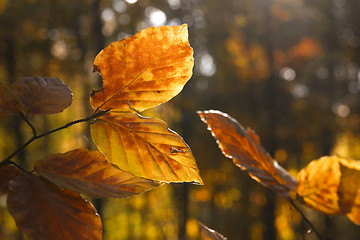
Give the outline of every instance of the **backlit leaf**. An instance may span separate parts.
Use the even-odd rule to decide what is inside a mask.
[[[340,169],[339,162],[337,157],[323,157],[318,160],[315,160],[311,162],[303,169],[298,173],[298,177],[299,184],[297,189],[297,193],[301,198],[304,203],[308,206],[314,209],[322,212],[328,214],[341,214],[341,210],[338,203],[339,202],[338,191],[341,174]]]
[[[208,111],[199,111],[198,113],[202,120],[207,124],[208,128],[217,141],[218,144],[224,155],[232,159],[235,164],[242,169],[247,171],[251,177],[265,186],[270,188],[282,196],[289,196],[288,192],[296,189],[297,183],[296,179],[294,178],[273,159],[271,157],[261,146],[259,137],[250,129],[245,130],[237,121],[228,115],[219,111],[212,110]]]
[[[353,223],[360,225],[360,162],[355,160],[341,158],[336,156],[332,156],[328,157],[323,157],[317,160],[312,161],[303,169],[299,172],[298,176],[299,184],[297,190],[297,194],[306,205],[314,209],[327,214],[337,214],[342,215],[346,214]]]
[[[20,112],[20,106],[18,100],[16,96],[12,90],[6,86],[4,84],[0,83],[0,117],[5,117],[10,116],[16,114]]]
[[[26,113],[41,114],[46,114],[57,113],[61,112],[71,105],[72,101],[72,93],[68,86],[59,79],[58,78],[38,77],[24,77],[17,81],[12,84],[12,89],[17,95],[19,100],[22,107]]]
[[[202,238],[200,239],[205,240],[227,240],[227,238],[222,235],[214,230],[209,228],[203,224],[201,223],[199,223],[201,230],[201,234]]]
[[[100,218],[91,204],[83,199],[79,194],[69,190],[63,190],[44,179],[33,174],[23,173],[9,182],[9,190],[7,204],[10,214],[14,217],[16,224],[28,239],[33,240],[45,239],[60,240],[73,240],[102,239],[102,227]]]
[[[129,197],[140,193],[159,185],[156,182],[134,176],[111,165],[99,151],[90,151],[86,149],[77,149],[62,154],[58,153],[37,162],[35,166],[36,171],[41,175],[61,187],[67,188],[77,192],[86,194],[95,197],[116,197],[120,198]]]
[[[103,110],[114,109],[121,111],[132,111],[130,106],[138,111],[142,111],[168,101],[179,93],[192,74],[193,62],[193,51],[189,44],[188,39],[187,25],[171,26],[152,27],[141,31],[137,34],[133,36],[120,41],[114,42],[100,52],[96,57],[94,63],[94,69],[101,72],[103,80],[103,88],[92,92],[91,99],[91,104],[94,109],[99,109]]]
[[[16,166],[9,164],[7,164],[0,167],[0,194],[4,194],[8,192],[8,184],[10,180],[11,180],[22,173],[22,171],[18,168]]]
[[[202,184],[198,169],[194,158],[190,149],[179,135],[169,129],[165,123],[159,119],[146,118],[135,113],[122,113],[112,112],[97,119],[91,126],[92,137],[98,148],[105,156],[107,160],[116,165],[121,169],[137,176],[163,182],[194,182]]]

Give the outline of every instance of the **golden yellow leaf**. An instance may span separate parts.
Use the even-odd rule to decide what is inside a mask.
[[[317,160],[312,161],[303,169],[298,173],[298,177],[299,184],[297,189],[297,193],[305,204],[310,207],[314,209],[322,212],[328,214],[341,214],[341,210],[339,204],[338,190],[341,176],[340,168],[339,163],[339,158],[335,156],[330,157],[323,157]]]
[[[0,194],[3,194],[7,193],[8,189],[8,184],[10,180],[11,180],[22,173],[22,171],[18,168],[16,166],[9,164],[7,164],[0,167]]]
[[[123,171],[110,164],[99,151],[90,151],[86,149],[77,149],[64,153],[58,153],[35,163],[35,169],[39,174],[61,187],[70,189],[77,192],[86,194],[93,197],[115,197],[122,198],[132,196],[148,190],[158,185],[156,182],[134,176],[131,174]]]
[[[58,78],[38,77],[25,77],[13,83],[11,87],[16,94],[23,109],[25,113],[42,114],[46,114],[57,113],[61,112],[71,105],[72,101],[72,93],[68,86],[59,79]]]
[[[335,214],[342,215],[346,214],[349,219],[356,224],[360,225],[360,162],[355,160],[342,158],[335,156],[326,157],[327,156],[311,162],[303,169],[299,172],[298,177],[299,183],[297,193],[306,205],[314,209],[327,214]]]
[[[228,115],[219,111],[213,110],[207,111],[199,111],[198,113],[202,120],[207,124],[208,128],[217,141],[220,148],[225,156],[233,160],[234,163],[243,170],[247,170],[250,176],[254,179],[282,196],[289,196],[289,192],[295,190],[298,183],[296,179],[294,178],[273,159],[271,157],[264,149],[261,145],[259,137],[250,129],[245,130],[237,121]]]
[[[110,112],[110,113],[100,117],[91,126],[91,131],[92,137],[98,148],[105,156],[107,160],[116,165],[123,170],[137,176],[162,182],[194,182],[202,184],[198,169],[194,158],[190,149],[179,135],[169,129],[165,123],[159,119],[146,118],[135,113],[124,113]]]
[[[15,94],[11,89],[4,85],[5,84],[0,83],[0,117],[5,117],[10,116],[15,114],[20,113],[20,106],[17,98]]]
[[[29,240],[49,239],[56,240],[75,240],[102,239],[102,226],[100,217],[90,203],[86,201],[78,194],[69,190],[62,190],[47,180],[30,173],[23,173],[9,182],[9,191],[7,200],[7,204],[9,212],[14,218],[17,226]]]
[[[131,37],[113,43],[101,51],[96,57],[94,63],[94,69],[101,72],[103,80],[103,88],[100,90],[93,91],[90,100],[93,108],[103,110],[113,109],[121,111],[133,111],[131,108],[141,111],[156,106],[169,100],[178,94],[192,75],[193,61],[193,51],[189,44],[188,39],[187,24],[179,26],[165,26],[148,28]]]

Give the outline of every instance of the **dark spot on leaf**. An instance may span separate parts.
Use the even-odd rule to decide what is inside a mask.
[[[185,148],[185,150],[183,150],[179,148],[174,147],[170,147],[170,154],[179,153],[185,153],[189,151],[189,150]]]

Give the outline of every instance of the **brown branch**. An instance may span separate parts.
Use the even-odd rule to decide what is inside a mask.
[[[315,227],[311,222],[305,215],[299,207],[295,204],[293,200],[290,197],[288,198],[291,204],[294,208],[295,209],[299,212],[301,216],[309,226],[311,231],[313,231],[317,237],[321,240],[328,240],[328,238],[326,238],[322,237],[320,233],[319,233]]]
[[[93,119],[101,116],[110,111],[108,110],[104,111],[101,111],[95,112],[91,115],[89,117],[73,121],[66,124],[62,126],[49,131],[39,135],[36,135],[35,127],[34,129],[33,126],[30,122],[26,121],[28,124],[33,130],[34,136],[29,139],[29,140],[3,160],[0,162],[0,166],[10,163],[13,164],[15,163],[10,159],[13,157],[28,146],[29,144],[38,139],[53,133],[64,129],[76,124],[83,122],[87,122]]]

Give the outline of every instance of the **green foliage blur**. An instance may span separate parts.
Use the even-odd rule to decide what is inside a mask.
[[[221,0],[71,0],[42,1],[38,0],[1,0],[0,5],[0,81],[8,84],[23,76],[41,76],[58,77],[74,91],[74,104],[62,113],[49,116],[33,116],[32,120],[40,133],[90,114],[89,93],[100,86],[98,76],[92,73],[92,63],[97,53],[113,41],[122,39],[150,26],[189,24],[190,43],[194,50],[195,63],[194,74],[181,93],[170,102],[145,113],[148,117],[154,113],[169,124],[171,128],[180,134],[191,147],[205,184],[201,186],[186,184],[165,185],[130,199],[92,199],[103,218],[105,240],[140,239],[199,240],[198,220],[232,240],[316,239],[306,224],[288,202],[257,183],[221,154],[213,138],[197,115],[196,110],[218,109],[231,115],[244,125],[253,128],[261,138],[262,144],[293,176],[309,162],[324,155],[336,154],[345,157],[360,158],[360,24],[358,17],[360,2],[355,0]],[[31,169],[34,162],[48,155],[81,147],[94,148],[87,124],[81,124],[36,141],[17,156],[16,161],[27,169]],[[304,207],[304,212],[323,235],[335,239],[359,239],[360,227],[353,224],[345,217],[333,216],[329,217]],[[31,137],[31,129],[14,117],[0,120],[0,155],[2,159]],[[6,196],[0,196],[0,239],[23,239],[6,209]]]

